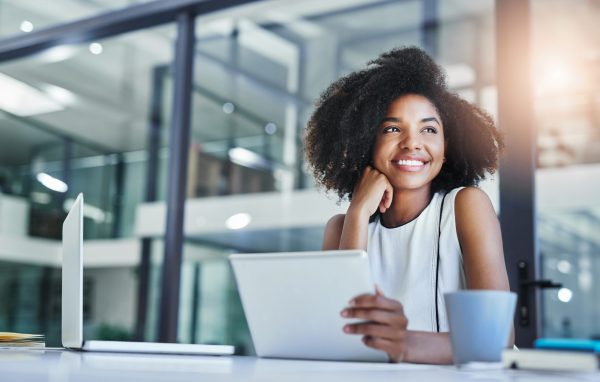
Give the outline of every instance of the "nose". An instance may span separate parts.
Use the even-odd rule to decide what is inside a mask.
[[[411,150],[420,150],[424,147],[423,146],[421,139],[421,135],[415,132],[410,131],[406,131],[408,132],[402,137],[404,138],[400,141],[400,145],[402,149]]]

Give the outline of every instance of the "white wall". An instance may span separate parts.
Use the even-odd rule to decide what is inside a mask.
[[[29,217],[29,205],[26,199],[19,197],[7,195],[0,193],[0,235],[7,236],[26,236],[28,231]]]

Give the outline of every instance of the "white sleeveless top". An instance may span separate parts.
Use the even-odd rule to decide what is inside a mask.
[[[399,227],[389,228],[383,227],[378,216],[368,227],[368,245],[367,249],[373,278],[387,297],[395,299],[402,303],[408,322],[408,330],[436,332],[436,324],[435,297],[438,301],[440,331],[445,333],[449,330],[443,294],[449,292],[467,288],[463,265],[463,260],[456,229],[454,206],[455,197],[461,188],[456,188],[449,192],[445,198],[441,221],[439,277],[437,293],[435,288],[437,253],[437,244],[441,205],[444,193],[436,193],[429,204],[417,218]]]

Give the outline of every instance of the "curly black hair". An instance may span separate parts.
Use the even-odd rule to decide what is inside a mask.
[[[444,71],[423,51],[415,46],[391,50],[370,62],[365,70],[354,72],[337,80],[324,91],[317,102],[315,110],[308,123],[305,140],[305,151],[317,182],[329,190],[335,191],[341,199],[347,197],[351,198],[354,187],[366,166],[371,163],[374,145],[380,123],[385,116],[390,103],[402,95],[415,94],[424,96],[435,106],[442,120],[445,137],[448,143],[445,155],[446,160],[440,172],[432,182],[432,192],[447,191],[460,186],[474,186],[489,172],[493,173],[497,167],[498,157],[504,146],[502,136],[496,128],[492,118],[484,111],[448,91]]]

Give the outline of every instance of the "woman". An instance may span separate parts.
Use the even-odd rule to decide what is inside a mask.
[[[367,69],[350,74],[333,83],[322,95],[308,125],[306,140],[307,155],[317,181],[327,189],[336,191],[340,198],[348,197],[351,202],[346,214],[332,217],[325,227],[323,249],[362,249],[367,251],[373,275],[377,285],[375,294],[356,296],[341,313],[342,317],[363,319],[363,323],[346,325],[342,330],[351,335],[361,335],[366,346],[387,352],[392,362],[452,363],[452,354],[442,294],[462,289],[486,289],[509,290],[498,221],[487,194],[475,187],[487,172],[494,173],[503,142],[491,118],[481,110],[448,91],[442,69],[425,53],[416,47],[389,51],[373,61]]]

